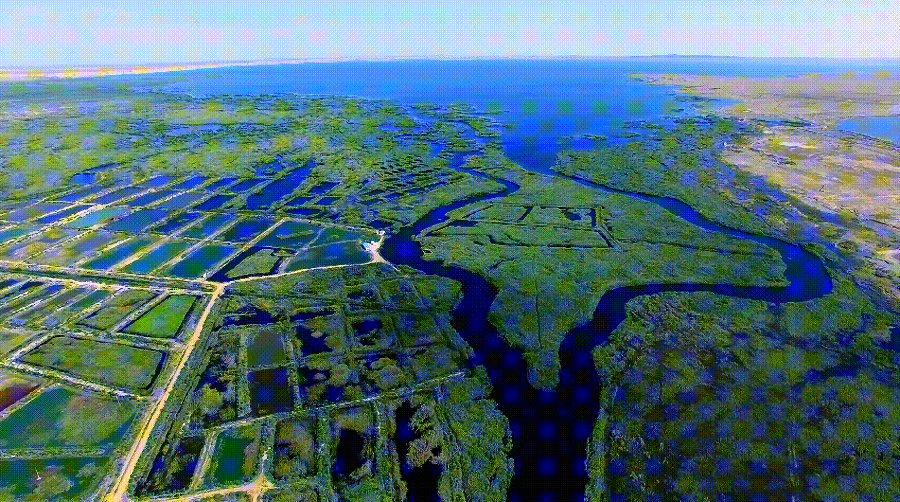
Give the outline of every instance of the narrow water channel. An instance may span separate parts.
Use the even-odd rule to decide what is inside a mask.
[[[509,420],[513,434],[515,472],[508,495],[508,500],[524,500],[583,501],[587,477],[584,466],[586,444],[594,426],[599,407],[599,382],[591,355],[593,347],[605,340],[625,316],[624,304],[637,296],[672,291],[703,291],[776,303],[804,301],[822,296],[831,291],[831,280],[822,262],[814,255],[794,245],[769,237],[751,234],[721,226],[707,219],[682,202],[667,198],[619,191],[597,184],[541,170],[546,174],[563,177],[598,190],[634,197],[656,204],[677,216],[699,227],[763,244],[778,251],[787,266],[785,276],[791,285],[781,288],[767,288],[706,285],[647,285],[621,288],[610,291],[602,297],[590,323],[569,333],[560,350],[561,367],[559,387],[552,393],[537,391],[528,384],[526,367],[519,350],[510,347],[488,320],[488,312],[498,289],[477,274],[445,266],[439,262],[423,260],[422,247],[412,238],[427,228],[444,220],[448,212],[475,202],[507,196],[519,190],[516,184],[462,167],[466,154],[453,155],[449,166],[459,172],[492,180],[506,187],[499,193],[475,196],[431,211],[414,224],[387,239],[382,249],[382,256],[392,263],[406,265],[426,273],[456,280],[461,284],[463,296],[461,303],[452,314],[452,325],[475,350],[477,364],[485,366],[493,384],[492,397]],[[431,152],[436,155],[440,150],[433,147]]]

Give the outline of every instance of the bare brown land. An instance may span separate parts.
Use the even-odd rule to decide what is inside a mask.
[[[159,65],[140,65],[128,66],[124,65],[110,66],[75,66],[53,67],[9,68],[0,68],[0,82],[7,81],[21,81],[91,77],[146,74],[237,66],[250,66],[288,64],[293,64],[309,62],[326,62],[325,60],[297,59],[289,59],[287,60],[244,61],[194,63]]]
[[[807,75],[778,78],[753,78],[681,75],[642,75],[651,83],[681,86],[679,91],[688,94],[742,100],[741,104],[720,109],[715,113],[747,119],[761,118],[800,119],[809,122],[810,126],[766,125],[762,136],[750,139],[748,144],[722,149],[722,160],[752,174],[761,176],[809,205],[840,214],[881,222],[900,231],[900,145],[837,131],[830,127],[839,120],[864,116],[900,115],[900,74],[871,74],[867,75]],[[900,250],[894,242],[858,235],[844,236],[870,252],[880,265],[900,271]]]
[[[900,115],[900,73],[884,74],[818,75],[803,75],[779,78],[756,78],[689,75],[638,75],[651,83],[681,86],[680,91],[688,94],[742,100],[741,104],[721,109],[718,113],[745,118],[777,117],[782,118],[799,118],[820,125],[831,124],[839,120],[854,117]]]

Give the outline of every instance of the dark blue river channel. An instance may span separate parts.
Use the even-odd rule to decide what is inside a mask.
[[[832,288],[830,277],[823,263],[815,256],[801,248],[770,237],[745,233],[713,223],[682,202],[667,198],[619,191],[579,179],[567,178],[598,190],[635,197],[658,205],[698,227],[743,238],[769,246],[779,252],[787,267],[786,276],[791,285],[781,288],[768,288],[707,285],[649,285],[620,288],[607,293],[602,297],[590,323],[569,333],[560,350],[561,364],[560,381],[556,391],[549,393],[536,390],[528,384],[525,363],[519,350],[509,346],[487,319],[488,312],[498,290],[478,274],[445,266],[439,262],[423,260],[423,251],[413,236],[444,220],[447,213],[471,203],[510,195],[520,188],[515,184],[461,167],[466,154],[455,154],[449,165],[460,172],[487,178],[504,185],[506,190],[496,194],[475,196],[431,211],[412,226],[387,239],[381,253],[391,263],[407,265],[425,273],[457,280],[462,286],[463,299],[452,315],[452,324],[474,349],[477,363],[485,366],[493,385],[493,396],[502,412],[509,418],[513,436],[515,472],[507,499],[513,501],[526,500],[583,501],[587,477],[584,465],[586,455],[585,448],[598,414],[600,383],[593,364],[592,349],[605,340],[625,317],[625,303],[638,296],[664,292],[692,292],[703,291],[776,303],[804,301],[826,295]]]

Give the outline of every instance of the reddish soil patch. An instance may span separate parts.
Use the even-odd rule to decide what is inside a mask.
[[[0,392],[0,411],[4,410],[26,396],[39,387],[39,384],[21,384],[3,388]]]

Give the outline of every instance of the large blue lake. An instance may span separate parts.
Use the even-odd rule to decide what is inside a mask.
[[[633,120],[663,123],[692,111],[674,96],[671,87],[646,84],[631,75],[649,73],[680,73],[770,77],[808,73],[889,72],[900,66],[900,59],[882,60],[745,59],[739,58],[686,58],[676,57],[590,60],[439,60],[321,63],[205,69],[178,73],[178,77],[197,77],[157,88],[199,96],[213,94],[283,94],[351,96],[385,101],[390,104],[468,104],[483,112],[502,112],[494,117],[505,124],[500,140],[510,158],[532,169],[546,171],[552,164],[558,151],[575,148],[597,148],[622,139],[600,142],[577,139],[581,134],[594,134],[615,138],[622,129],[623,122]]]
[[[419,61],[338,63],[222,68],[180,73],[198,78],[165,86],[165,90],[196,95],[219,94],[278,94],[358,96],[391,104],[468,104],[504,123],[497,141],[511,159],[532,171],[549,172],[559,151],[569,149],[594,149],[625,141],[638,141],[642,138],[617,138],[627,120],[663,123],[719,105],[723,102],[703,103],[699,110],[678,99],[671,87],[648,85],[631,75],[643,73],[683,73],[769,77],[793,74],[894,71],[900,61],[761,60],[682,58],[644,58],[640,59],[589,61]],[[439,208],[386,241],[381,253],[389,261],[460,281],[464,295],[453,315],[453,325],[475,350],[477,362],[485,366],[494,385],[492,396],[512,423],[515,472],[508,500],[581,501],[586,480],[584,448],[597,416],[599,384],[590,354],[593,346],[604,339],[624,317],[624,303],[635,296],[665,291],[705,291],[775,302],[808,300],[829,292],[832,284],[820,260],[800,248],[765,237],[747,235],[714,225],[679,201],[631,194],[660,206],[698,226],[760,242],[777,250],[788,265],[789,288],[746,288],[705,285],[658,285],[616,289],[603,296],[590,324],[572,331],[561,349],[560,385],[554,393],[540,392],[528,386],[520,353],[501,340],[488,320],[488,310],[498,290],[476,274],[422,259],[422,250],[412,237],[428,226],[440,222],[449,210],[477,200],[502,197],[515,192],[520,187],[499,179],[507,188],[502,193],[476,197]],[[579,139],[582,134],[602,135],[612,139],[599,141]],[[462,153],[454,156],[450,166],[462,171]],[[435,491],[422,500],[435,500]]]

